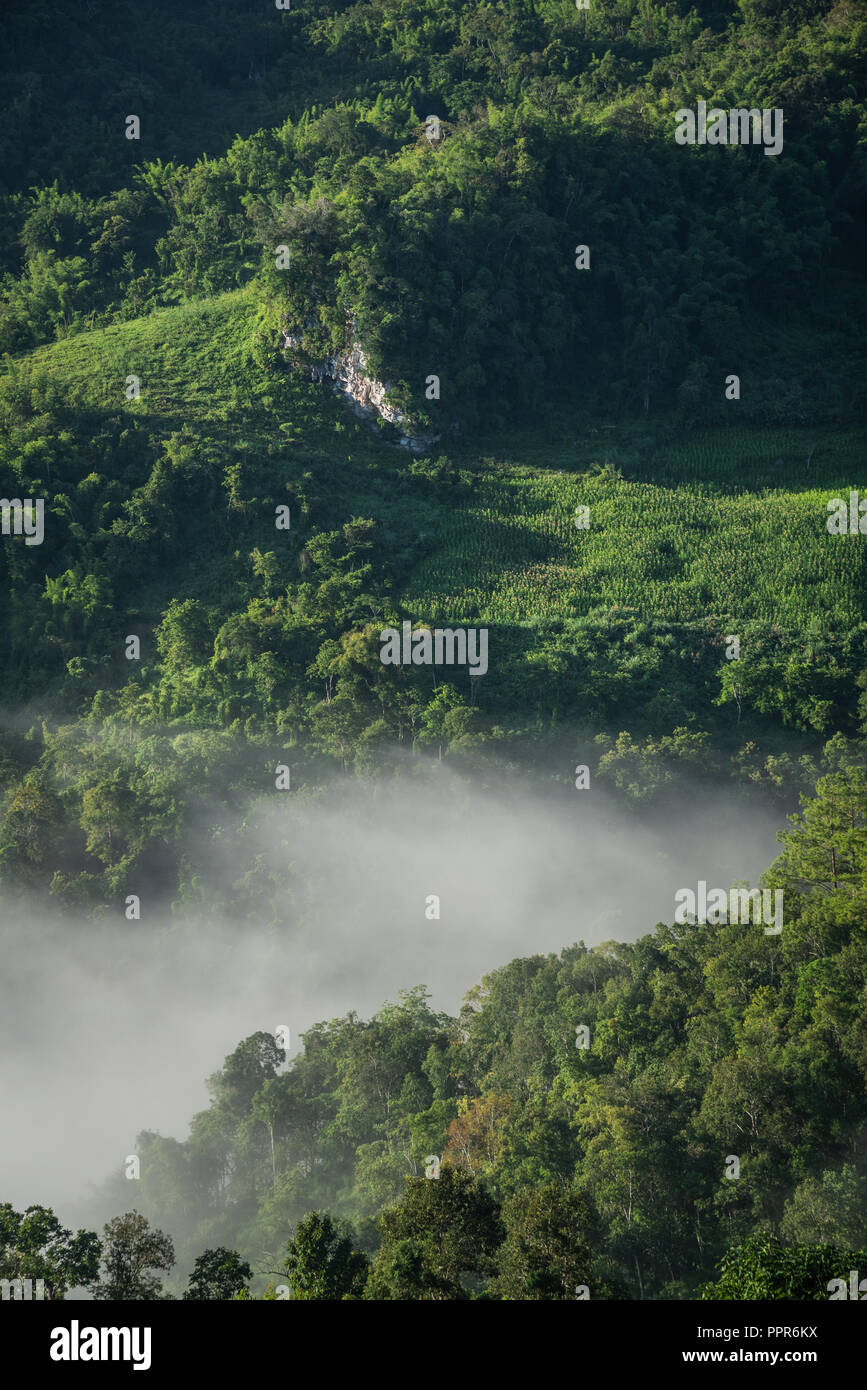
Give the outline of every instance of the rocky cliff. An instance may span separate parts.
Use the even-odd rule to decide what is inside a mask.
[[[379,417],[394,425],[400,436],[400,444],[415,451],[430,446],[440,438],[439,434],[422,434],[416,429],[412,420],[398,407],[389,400],[389,385],[371,378],[367,371],[367,359],[361,347],[354,343],[349,350],[307,365],[311,380],[328,383],[345,398],[358,417],[372,424]],[[299,352],[301,338],[286,331],[281,342],[285,353]]]

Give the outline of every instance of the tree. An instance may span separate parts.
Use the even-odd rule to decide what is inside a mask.
[[[591,1285],[591,1253],[586,1241],[586,1231],[591,1217],[585,1197],[554,1182],[534,1190],[521,1189],[506,1200],[503,1207],[503,1218],[507,1234],[497,1260],[499,1271],[492,1288],[509,1300],[568,1300],[577,1298],[578,1287]]]
[[[341,1231],[328,1213],[313,1211],[299,1222],[294,1236],[289,1242],[284,1266],[291,1282],[293,1300],[338,1300],[359,1298],[363,1291],[370,1263],[364,1253],[353,1249],[354,1232],[349,1227]]]
[[[275,1077],[279,1067],[285,1059],[285,1051],[271,1033],[258,1032],[243,1040],[225,1060],[223,1069],[209,1078],[208,1084],[215,1101],[222,1112],[235,1123],[240,1122],[248,1113],[254,1097],[264,1084]]]
[[[235,1299],[244,1292],[248,1292],[247,1282],[252,1276],[252,1270],[249,1264],[241,1260],[237,1252],[222,1247],[207,1250],[196,1258],[186,1291],[182,1297],[186,1300],[209,1301],[226,1301]]]
[[[420,1301],[465,1299],[467,1294],[463,1287],[438,1271],[430,1258],[428,1244],[424,1241],[407,1238],[390,1243],[380,1251],[365,1290],[365,1298],[369,1300]]]
[[[444,1156],[457,1167],[461,1167],[474,1174],[495,1167],[502,1153],[507,1123],[512,1107],[510,1097],[501,1095],[488,1095],[471,1099],[464,1097],[458,1098],[458,1114],[449,1124]]]
[[[160,1282],[152,1270],[170,1271],[176,1261],[172,1239],[161,1231],[151,1229],[150,1224],[144,1216],[132,1211],[107,1223],[104,1227],[105,1242],[103,1248],[103,1279],[92,1286],[91,1292],[95,1299],[118,1301],[153,1301],[162,1298]]]
[[[86,849],[109,865],[121,858],[130,836],[141,825],[141,811],[133,791],[122,773],[118,771],[110,776],[101,778],[92,786],[84,790],[81,802],[80,826],[87,834]]]
[[[865,1178],[854,1165],[844,1165],[839,1171],[825,1170],[820,1177],[809,1177],[800,1184],[787,1204],[781,1227],[784,1237],[799,1243],[830,1243],[849,1246],[867,1246],[867,1210],[865,1206]]]
[[[36,771],[30,773],[12,789],[8,796],[0,841],[0,864],[9,877],[13,876],[32,882],[34,871],[49,858],[55,843],[61,819],[60,802],[44,772]]]
[[[867,1252],[842,1251],[831,1245],[784,1246],[776,1235],[766,1230],[753,1234],[729,1251],[718,1264],[718,1281],[701,1286],[700,1297],[704,1300],[800,1300],[823,1301],[829,1299],[828,1284],[832,1279],[847,1278],[850,1268],[865,1267]]]
[[[193,598],[184,600],[172,599],[165,612],[156,634],[157,647],[168,671],[184,672],[193,667],[204,665],[213,653],[213,640],[207,611],[199,600]]]
[[[364,1296],[379,1299],[462,1299],[470,1296],[470,1286],[494,1271],[493,1255],[505,1235],[496,1200],[470,1176],[444,1163],[437,1179],[409,1177],[403,1201],[382,1214],[383,1241]]]
[[[0,1278],[11,1280],[28,1278],[45,1280],[45,1298],[62,1300],[68,1288],[90,1282],[98,1273],[101,1245],[96,1233],[79,1229],[74,1236],[69,1229],[63,1228],[52,1210],[38,1205],[30,1205],[23,1214],[15,1211],[10,1203],[0,1204]]]
[[[867,861],[867,771],[856,767],[849,767],[818,780],[815,798],[802,798],[802,813],[790,818],[796,829],[781,835],[785,849],[769,872],[800,891],[821,889],[825,892],[835,891],[844,886],[853,895],[863,883]]]
[[[449,684],[443,684],[437,690],[424,709],[419,739],[423,742],[436,742],[438,746],[438,758],[442,759],[444,747],[450,742],[458,739],[470,731],[474,718],[474,713],[454,687]]]

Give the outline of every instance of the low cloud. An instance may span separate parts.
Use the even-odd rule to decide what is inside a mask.
[[[278,925],[239,923],[219,916],[186,920],[149,914],[145,885],[140,922],[126,922],[120,903],[115,918],[95,923],[56,914],[44,901],[0,916],[4,969],[0,993],[0,1042],[3,1058],[0,1200],[52,1205],[67,1223],[75,1219],[78,1202],[133,1150],[137,1132],[146,1128],[184,1139],[190,1117],[209,1103],[204,1080],[245,1035],[288,1024],[294,1052],[309,1025],[353,1011],[367,1017],[403,989],[422,982],[431,989],[433,1006],[455,1013],[463,994],[484,974],[519,956],[558,951],[575,941],[633,940],[673,918],[676,889],[702,879],[718,884],[757,877],[776,855],[780,815],[745,807],[734,791],[696,785],[685,792],[675,815],[627,815],[599,789],[566,792],[531,786],[517,775],[479,791],[444,767],[423,783],[401,780],[365,785],[354,782],[308,802],[275,792],[275,807],[232,842],[222,877],[240,877],[258,857],[286,873],[285,910]],[[424,904],[432,894],[440,898],[440,920],[427,920]]]

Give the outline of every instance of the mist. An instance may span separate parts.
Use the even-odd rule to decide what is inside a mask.
[[[293,1054],[310,1024],[354,1011],[364,1018],[417,983],[429,986],[432,1006],[455,1014],[464,995],[482,976],[519,956],[556,952],[577,941],[635,940],[661,921],[673,922],[675,891],[703,880],[726,889],[735,879],[755,882],[777,853],[781,813],[747,806],[735,791],[695,783],[672,813],[628,814],[597,788],[584,792],[532,788],[518,775],[481,791],[442,768],[431,782],[354,783],[302,804],[286,796],[231,841],[243,862],[223,862],[222,873],[238,877],[259,856],[286,869],[285,910],[277,927],[206,916],[193,920],[149,912],[147,885],[134,888],[142,897],[141,921],[126,921],[122,910],[99,922],[59,914],[44,900],[0,917],[4,967],[0,992],[0,1042],[3,1057],[0,1201],[52,1206],[68,1225],[89,1192],[120,1166],[143,1128],[184,1140],[192,1114],[209,1104],[205,1080],[246,1035],[288,1025]],[[434,894],[440,898],[440,920],[426,918],[426,901]]]

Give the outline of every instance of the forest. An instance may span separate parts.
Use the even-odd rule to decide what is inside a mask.
[[[0,928],[34,943],[50,911],[76,931],[143,932],[160,962],[215,917],[274,937],[296,961],[319,920],[296,844],[297,826],[360,785],[382,800],[454,779],[455,790],[543,787],[552,813],[586,794],[620,827],[629,871],[632,827],[672,824],[694,800],[726,796],[742,818],[772,816],[783,847],[760,881],[785,895],[785,928],[644,920],[637,940],[567,940],[541,952],[528,919],[525,951],[474,979],[454,956],[459,1008],[440,1008],[418,968],[377,1012],[308,1020],[292,1056],[272,1032],[252,1031],[224,1058],[184,1139],[140,1129],[135,1182],[107,1156],[68,1221],[51,1190],[6,1202],[7,1159],[23,1136],[0,1135],[0,1280],[44,1279],[52,1299],[87,1289],[95,1299],[611,1300],[828,1299],[829,1282],[867,1265],[867,565],[857,503],[864,481],[865,6],[862,0],[364,0],[171,4],[65,6],[10,0],[0,21],[0,511]],[[783,112],[781,151],[679,144],[676,112],[703,103]],[[381,633],[404,624],[485,629],[486,670],[383,663]],[[41,542],[11,523],[13,500],[43,502]],[[333,387],[348,362],[364,374],[364,406]],[[854,507],[855,527],[831,531],[834,498]],[[0,989],[10,1019],[18,988],[13,967]],[[284,830],[264,851],[257,835],[278,817]]]

